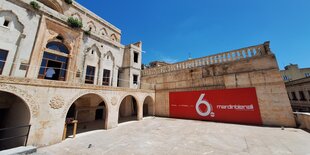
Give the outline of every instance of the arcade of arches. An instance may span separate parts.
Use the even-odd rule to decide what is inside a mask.
[[[77,134],[95,130],[107,129],[107,123],[109,115],[109,110],[104,98],[96,94],[87,94],[80,97],[72,104],[67,113],[66,118],[67,128],[66,133],[67,137],[72,137],[73,131],[73,123],[70,123],[74,120],[78,120],[77,130]],[[124,97],[120,103],[118,114],[118,123],[121,123],[131,121],[139,120],[139,105],[136,98],[131,95],[127,95],[129,96]],[[154,115],[153,111],[153,99],[149,96],[147,96],[144,101],[143,106],[141,113],[145,116],[150,116]]]
[[[1,91],[0,92],[0,98],[1,98],[0,102],[0,150],[6,149],[23,145],[26,143],[26,137],[21,137],[13,139],[7,139],[6,141],[2,141],[1,139],[4,139],[12,137],[17,136],[27,135],[28,131],[28,126],[30,122],[30,113],[29,109],[27,105],[22,99],[17,96],[13,94]],[[16,127],[20,127],[20,128],[14,128]],[[5,130],[5,129],[9,129],[10,130]],[[21,127],[22,126],[26,126],[25,127]]]
[[[28,87],[11,87],[17,92],[11,93],[13,89],[8,92],[0,85],[0,142],[1,150],[26,145],[24,144],[39,146],[54,144],[60,142],[62,138],[71,138],[73,134],[73,125],[69,122],[77,119],[77,134],[98,130],[104,130],[118,127],[116,124],[134,120],[141,120],[145,112],[143,112],[143,106],[154,107],[152,98],[154,94],[147,92],[128,94],[126,92],[119,91],[116,93],[110,90],[101,91],[91,91],[95,93],[82,93],[87,91],[76,89],[48,88],[50,89],[35,87],[37,91]],[[59,96],[51,93],[61,91],[65,94],[70,94],[67,96],[59,95],[63,97],[64,104],[61,108],[51,103],[52,99]],[[24,136],[10,141],[6,140],[1,143],[1,139],[18,136],[27,135],[29,132],[29,136]],[[33,109],[33,104],[35,104],[40,102],[39,109]],[[67,124],[66,137],[63,137],[65,129],[63,124]],[[30,96],[36,96],[36,94],[43,97],[37,97],[29,99]],[[12,129],[12,128],[23,126],[26,126],[24,128]],[[37,103],[30,103],[31,100]],[[26,92],[25,89],[32,90]],[[64,112],[64,116],[62,116],[62,111]],[[57,100],[57,102],[61,102],[61,100]],[[148,110],[148,114],[152,114]]]

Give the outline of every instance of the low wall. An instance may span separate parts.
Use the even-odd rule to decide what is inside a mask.
[[[296,121],[296,122],[299,127],[299,128],[304,129],[310,130],[310,113],[306,113],[296,112],[294,113]]]

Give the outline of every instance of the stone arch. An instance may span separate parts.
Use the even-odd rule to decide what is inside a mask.
[[[89,21],[87,24],[87,30],[91,31],[92,32],[96,32],[96,27],[93,21]]]
[[[71,123],[69,123],[73,120],[77,120],[78,121],[77,132],[78,133],[88,132],[89,131],[101,129],[107,129],[108,125],[109,113],[109,108],[107,100],[97,93],[86,93],[84,94],[78,96],[80,97],[72,99],[74,100],[74,101],[68,104],[70,105],[69,109],[66,109],[66,121],[68,130],[67,130],[69,134],[68,135],[73,132],[73,127]],[[97,116],[100,115],[102,116]]]
[[[64,12],[61,5],[55,0],[37,0],[46,6],[62,14],[64,13]]]
[[[141,115],[141,107],[139,102],[139,98],[132,94],[126,94],[119,99],[121,99],[118,105],[117,104],[118,114],[118,121],[119,123],[124,122],[135,120],[139,120]]]
[[[21,33],[23,33],[24,27],[24,26],[20,21],[18,17],[13,11],[9,10],[3,10],[1,11],[0,12],[0,23],[1,27],[3,25],[5,21],[9,21],[11,23],[7,26],[11,29],[14,28]]]
[[[118,41],[118,37],[114,34],[110,34],[112,35],[110,36],[113,41]]]
[[[108,103],[106,99],[105,101],[105,98],[97,93],[98,92],[92,91],[83,91],[79,93],[69,100],[64,108],[64,110],[62,114],[62,118],[65,118],[66,115],[69,110],[70,107],[74,102],[75,101],[79,98],[88,94],[95,94],[101,97],[106,104],[107,104],[107,108],[110,109],[111,109],[110,105],[108,104],[109,102]]]
[[[3,139],[15,136],[19,136],[24,135],[29,132],[29,127],[26,127],[31,124],[31,111],[29,106],[25,99],[15,93],[0,90],[0,129],[5,129],[5,130],[1,131],[0,138],[1,139]],[[0,141],[0,150],[13,148],[16,147],[25,145],[28,138],[29,137],[19,137],[21,138],[2,141]],[[25,126],[21,128],[20,129],[21,126]],[[6,130],[7,127],[8,130]]]
[[[108,36],[107,30],[104,28],[103,27],[100,31],[100,35],[104,36]]]
[[[47,41],[46,44],[48,44],[48,43],[53,41],[60,42],[66,46],[66,47],[70,52],[71,54],[73,47],[66,34],[64,33],[59,33],[52,30],[49,30],[50,35],[51,35]],[[59,38],[60,36],[62,39],[61,41]]]
[[[33,96],[27,93],[27,91],[21,89],[14,86],[1,83],[0,84],[0,91],[1,91],[5,92],[10,93],[18,97],[23,100],[26,105],[28,106],[30,113],[30,122],[32,122],[32,119],[37,117],[39,114],[39,105],[33,97]]]
[[[143,116],[154,116],[155,114],[155,104],[154,99],[150,96],[148,95],[144,98],[143,103]]]
[[[115,58],[112,53],[113,52],[109,51],[105,53],[103,57],[109,60],[110,58],[113,62],[115,59]]]
[[[96,44],[94,44],[89,48],[87,49],[85,54],[87,54],[92,53],[92,54],[96,53],[99,59],[100,57],[101,59],[101,55],[102,55],[100,51],[100,50]]]

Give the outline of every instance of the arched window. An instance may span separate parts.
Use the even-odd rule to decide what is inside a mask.
[[[52,41],[47,44],[43,56],[38,78],[44,79],[55,80],[65,81],[66,76],[67,72],[68,62],[69,51],[67,47],[63,44],[59,42]]]
[[[46,46],[46,48],[57,51],[67,54],[69,54],[69,51],[65,45],[59,42],[49,42]]]

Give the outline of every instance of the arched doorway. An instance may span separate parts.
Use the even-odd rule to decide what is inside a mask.
[[[11,93],[0,91],[0,150],[8,149],[16,147],[25,145],[27,141],[29,130],[30,117],[31,117],[30,111],[27,105],[22,99],[15,95]],[[12,139],[7,139],[11,137],[19,137]]]
[[[154,110],[155,106],[154,108],[154,103],[153,99],[149,96],[147,96],[144,101],[143,106],[143,117],[150,116],[154,116]]]
[[[90,131],[95,130],[106,129],[108,109],[106,105],[106,103],[99,95],[95,94],[88,94],[80,97],[73,103],[67,113],[66,119],[67,125],[67,137],[70,137],[73,133],[73,124],[69,124],[71,120],[77,120],[78,122],[77,129],[77,133],[81,133]]]
[[[129,121],[138,120],[138,115],[137,117],[138,111],[138,106],[137,101],[133,96],[129,95],[122,100],[122,101],[119,108],[119,114],[118,123],[121,123]]]

